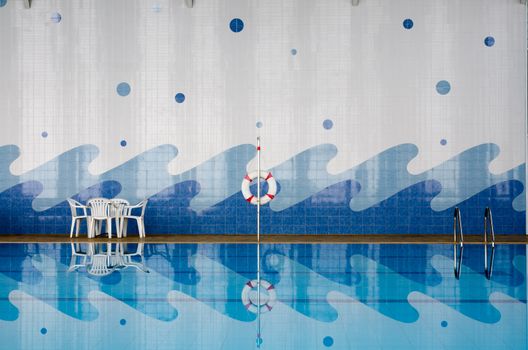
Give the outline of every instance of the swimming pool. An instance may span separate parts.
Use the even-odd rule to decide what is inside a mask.
[[[261,245],[261,296],[258,304],[256,286],[257,266],[256,245],[244,244],[121,245],[87,244],[1,244],[0,249],[0,333],[4,349],[251,349],[259,347],[265,349],[527,349],[526,250],[525,245],[500,245],[495,249],[493,271],[489,280],[484,273],[484,251],[481,245],[465,246],[459,280],[454,275],[453,247],[449,245],[391,245],[271,244]],[[110,256],[111,268],[94,268],[96,254],[111,255],[115,251],[128,258]]]

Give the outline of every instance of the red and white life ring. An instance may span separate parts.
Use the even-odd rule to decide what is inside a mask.
[[[261,291],[260,302],[260,306],[261,312],[266,312],[271,311],[273,307],[276,302],[277,298],[275,287],[269,282],[265,280],[261,279],[260,282]],[[252,280],[247,282],[242,291],[241,299],[243,303],[247,310],[253,313],[257,313],[258,302],[256,294],[257,292],[258,280]]]
[[[260,202],[261,205],[267,204],[269,202],[275,197],[277,190],[277,185],[274,177],[271,172],[265,171],[260,171],[260,178],[266,180],[268,185],[268,191],[265,195],[261,195]],[[242,182],[241,188],[244,198],[249,202],[255,206],[259,200],[252,194],[250,190],[250,185],[257,177],[257,170],[248,174],[246,174]]]

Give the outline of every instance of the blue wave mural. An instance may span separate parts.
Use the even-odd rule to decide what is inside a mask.
[[[272,170],[279,184],[279,192],[270,205],[262,208],[262,232],[267,233],[443,233],[452,231],[452,208],[458,205],[462,209],[463,222],[467,232],[480,233],[484,207],[489,206],[493,209],[498,234],[523,233],[525,225],[524,204],[524,165],[498,175],[491,174],[488,169],[489,163],[500,153],[497,145],[485,144],[472,148],[423,174],[413,175],[407,172],[408,163],[417,155],[417,147],[407,144],[394,147],[342,174],[332,175],[326,171],[327,164],[337,153],[336,146],[323,144],[304,151]],[[0,209],[1,233],[55,233],[68,232],[70,211],[65,201],[70,196],[83,202],[92,197],[121,197],[133,202],[149,197],[146,218],[147,233],[255,233],[255,208],[244,201],[240,193],[240,185],[247,164],[255,154],[254,146],[244,145],[231,148],[190,170],[178,175],[168,174],[167,165],[177,157],[177,149],[171,145],[160,146],[134,158],[116,168],[97,176],[89,174],[88,167],[99,151],[93,146],[88,145],[76,148],[21,176],[13,176],[9,171],[9,164],[19,156],[19,148],[12,146],[0,147],[0,190],[0,200],[7,204]]]
[[[308,149],[272,170],[280,182],[283,193],[270,204],[273,210],[279,211],[288,208],[328,187],[345,180],[354,180],[361,185],[361,192],[351,200],[350,207],[355,211],[361,211],[369,208],[413,185],[428,180],[434,180],[440,183],[442,189],[431,202],[432,210],[440,211],[450,208],[497,183],[509,180],[517,180],[524,184],[525,178],[525,166],[521,165],[507,172],[497,175],[490,173],[489,164],[501,152],[496,144],[484,144],[471,148],[426,172],[415,175],[408,173],[407,166],[418,154],[418,148],[412,144],[404,144],[393,147],[357,166],[340,174],[332,175],[327,172],[327,165],[337,154],[338,150],[334,145],[326,144]],[[514,201],[514,208],[519,211],[525,210],[523,196]]]

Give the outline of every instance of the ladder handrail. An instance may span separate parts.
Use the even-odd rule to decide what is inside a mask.
[[[455,244],[459,243],[462,248],[464,240],[463,234],[461,216],[460,209],[457,207],[455,207],[454,214],[454,223],[453,227],[454,241]]]
[[[490,207],[486,207],[484,217],[484,269],[485,275],[488,280],[491,278],[493,267],[495,248],[495,235],[492,214]],[[489,265],[488,262],[488,226],[490,231],[491,243],[491,251]]]
[[[461,216],[460,209],[457,207],[455,207],[454,214],[454,223],[453,227],[454,243],[453,248],[454,246],[454,266],[453,264],[455,278],[458,279],[460,278],[461,266],[463,255],[463,247],[464,249],[463,243],[464,239],[463,238],[463,234]],[[460,247],[460,252],[457,251]]]
[[[489,227],[491,236],[491,244],[493,248],[495,245],[495,235],[493,222],[492,213],[491,209],[488,207],[486,207],[484,217],[484,243],[487,244],[488,240],[488,234],[487,229],[489,223]]]

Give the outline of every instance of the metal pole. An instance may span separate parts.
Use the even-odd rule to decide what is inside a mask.
[[[257,347],[260,348],[260,340],[261,336],[260,331],[261,331],[260,318],[260,306],[261,308],[260,299],[260,286],[261,282],[260,271],[260,201],[261,197],[260,176],[261,169],[260,168],[260,150],[261,152],[260,143],[260,137],[257,137],[257,193],[257,341]]]

